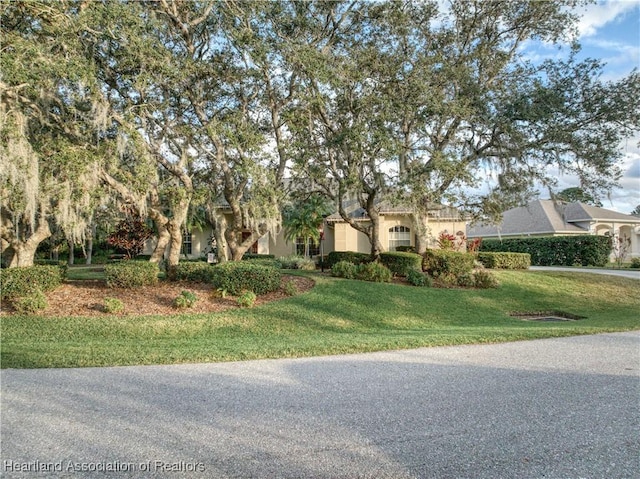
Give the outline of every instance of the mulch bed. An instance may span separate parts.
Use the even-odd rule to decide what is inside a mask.
[[[161,281],[157,285],[133,289],[114,289],[107,287],[105,281],[69,281],[45,295],[49,306],[36,315],[46,317],[75,316],[89,317],[105,315],[103,308],[105,298],[116,298],[124,302],[124,311],[119,314],[124,316],[159,315],[170,315],[184,312],[193,313],[205,313],[222,311],[239,307],[234,297],[218,298],[212,296],[213,287],[209,284],[203,283]],[[299,293],[312,289],[315,283],[311,278],[288,275],[282,275],[282,287],[277,291],[257,297],[256,306],[288,297],[284,290],[284,285],[290,281],[294,282]],[[190,308],[179,310],[173,307],[173,301],[185,289],[195,294],[199,300]],[[10,305],[2,301],[2,315],[15,313]]]

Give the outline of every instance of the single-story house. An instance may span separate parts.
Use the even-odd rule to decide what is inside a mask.
[[[381,224],[380,229],[380,242],[386,251],[395,251],[398,246],[416,246],[416,236],[411,217],[412,211],[406,207],[382,203],[380,207]],[[325,238],[327,242],[324,251],[348,251],[371,252],[371,245],[366,235],[350,226],[337,212],[325,218]],[[429,211],[429,223],[430,231],[428,247],[437,247],[437,238],[442,232],[461,237],[464,236],[465,222],[456,208],[440,205]],[[363,208],[357,208],[349,213],[351,220],[367,223],[369,219]]]
[[[371,245],[365,234],[351,227],[337,212],[325,218],[323,226],[323,239],[322,244],[315,245],[311,242],[308,249],[312,257],[322,253],[326,255],[332,251],[354,251],[366,253],[371,252]],[[404,207],[383,204],[380,212],[381,216],[380,239],[385,250],[393,251],[399,246],[416,246],[416,239],[411,220],[411,211]],[[463,237],[466,223],[455,208],[444,206],[439,206],[429,213],[430,247],[437,247],[437,238],[442,232]],[[256,241],[248,252],[260,254],[272,254],[278,257],[304,253],[305,249],[304,241],[300,237],[295,243],[284,240],[284,231],[280,230],[277,234],[267,233]],[[210,252],[213,235],[211,228],[202,231],[196,230],[183,232],[183,252],[190,258],[200,258]],[[368,216],[362,208],[354,207],[349,214],[357,222],[369,222]],[[150,254],[156,241],[152,239],[147,243],[144,253]]]
[[[629,258],[640,256],[640,218],[632,215],[628,215],[578,202],[569,203],[550,200],[535,200],[524,206],[511,209],[504,212],[502,221],[498,224],[488,224],[468,225],[467,230],[468,239],[479,238],[512,238],[579,235],[607,235],[628,238],[630,242]]]

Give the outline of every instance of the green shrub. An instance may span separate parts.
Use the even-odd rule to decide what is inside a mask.
[[[401,276],[407,276],[408,272],[412,270],[422,271],[422,257],[416,253],[406,252],[384,252],[380,254],[380,262],[388,268],[389,268],[394,275]]]
[[[273,267],[256,264],[252,261],[236,261],[221,264],[213,267],[212,282],[214,288],[220,288],[233,295],[239,294],[245,290],[251,291],[259,295],[279,290],[281,282],[281,274],[279,270]]]
[[[476,284],[474,274],[470,272],[471,273],[465,273],[457,276],[456,278],[456,282],[458,286],[465,288],[473,288]]]
[[[483,289],[496,288],[500,285],[497,279],[490,271],[482,270],[476,270],[473,274],[474,279],[475,287]]]
[[[287,256],[283,256],[278,258],[278,260],[281,264],[282,269],[297,269],[298,261],[303,258],[302,257],[297,255],[291,255]]]
[[[242,291],[236,300],[237,304],[241,307],[245,307],[249,308],[253,307],[255,303],[257,298],[255,293],[251,291]]]
[[[118,314],[124,310],[124,304],[120,299],[109,297],[104,298],[103,311],[110,314]]]
[[[462,274],[469,273],[473,270],[475,258],[473,254],[444,250],[433,250],[431,249],[426,251],[423,260],[423,270],[435,277],[444,274],[451,274],[457,277]]]
[[[34,265],[41,265],[60,266],[65,266],[67,262],[58,260],[42,259],[37,259],[35,260],[34,261]]]
[[[438,287],[447,288],[452,288],[458,286],[458,275],[448,272],[437,273],[434,277],[436,283]]]
[[[432,287],[432,278],[426,274],[420,271],[416,270],[409,270],[407,274],[407,280],[411,285],[421,287]]]
[[[179,296],[175,298],[173,302],[173,306],[180,309],[192,307],[196,302],[197,298],[195,294],[187,290],[183,290]]]
[[[257,264],[259,265],[272,267],[277,269],[281,269],[283,267],[281,262],[277,259],[263,258],[252,258],[245,260],[253,264]]]
[[[356,275],[356,279],[364,281],[377,282],[390,282],[393,276],[391,270],[382,264],[373,262],[371,263],[364,263],[357,266]]]
[[[284,286],[284,290],[287,295],[290,296],[294,296],[298,294],[298,289],[295,282],[293,281],[288,281]]]
[[[309,258],[304,258],[297,263],[298,268],[297,269],[301,270],[314,271],[316,268],[316,263],[313,259]]]
[[[226,289],[220,288],[216,288],[211,291],[211,297],[215,299],[220,298],[225,299],[228,293]]]
[[[132,288],[156,284],[158,281],[158,265],[154,263],[129,260],[111,264],[105,265],[104,269],[107,283],[110,288]]]
[[[528,269],[531,264],[531,255],[527,253],[499,252],[479,252],[477,258],[486,268],[497,269],[509,269],[513,270],[520,269]]]
[[[480,250],[482,252],[508,252],[529,253],[531,257],[531,264],[538,266],[571,266],[575,265],[590,266],[606,266],[611,250],[611,238],[605,236],[583,235],[572,236],[528,238],[514,238],[501,240],[483,240]]]
[[[213,266],[205,262],[197,261],[199,262],[181,262],[173,268],[172,280],[179,281],[188,281],[210,283],[213,273]]]
[[[271,254],[265,254],[249,253],[245,253],[242,258],[242,260],[246,260],[265,259],[275,259],[275,255]]]
[[[62,266],[44,265],[35,265],[37,266],[19,267],[4,269],[0,272],[0,296],[2,299],[9,298],[16,298],[22,296],[26,296],[37,291],[44,292],[54,289],[61,284],[65,276],[66,268]]]
[[[396,249],[397,252],[403,252],[416,253],[416,250],[414,246],[410,246],[400,245],[402,246],[397,246]]]
[[[46,297],[42,291],[38,289],[34,289],[24,296],[14,298],[12,301],[12,305],[17,312],[23,314],[33,314],[47,307],[47,301]]]
[[[639,269],[640,267],[640,257],[635,257],[631,259],[631,261],[630,268],[637,269]]]
[[[344,278],[349,279],[355,279],[357,271],[357,266],[351,262],[345,261],[339,261],[332,266],[331,271],[332,276]]]
[[[346,261],[352,263],[356,265],[363,263],[370,262],[371,258],[370,254],[347,251],[333,251],[328,254],[325,261],[324,266],[328,268],[332,268],[334,264],[340,261]]]

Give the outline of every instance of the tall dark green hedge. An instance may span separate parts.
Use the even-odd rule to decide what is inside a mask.
[[[328,254],[324,266],[330,269],[332,266],[340,261],[346,261],[352,263],[356,265],[369,262],[371,261],[371,257],[369,254],[349,251],[333,251]]]
[[[117,263],[105,265],[104,269],[108,288],[124,288],[128,289],[157,284],[159,270],[157,264],[143,261],[128,260]]]
[[[483,240],[480,251],[485,252],[509,252],[528,253],[531,257],[531,264],[537,266],[571,266],[575,265],[588,266],[603,266],[607,264],[611,250],[611,240],[607,236],[579,235],[577,236],[545,237],[527,238],[514,238],[499,240],[487,239]]]
[[[446,250],[436,250],[428,249],[425,253],[423,259],[423,270],[434,276],[439,276],[445,274],[449,274],[457,276],[471,273],[474,267],[474,262],[475,258],[472,254]]]
[[[268,293],[279,289],[281,282],[281,272],[277,269],[271,266],[265,266],[249,261],[235,261],[228,262],[212,267],[211,282],[214,288],[223,289],[233,295],[238,295],[247,290],[259,295]]]
[[[422,257],[418,254],[410,252],[384,252],[380,254],[380,263],[381,263],[391,270],[394,275],[402,276],[406,276],[410,270],[422,271]]]
[[[496,269],[528,269],[531,264],[531,259],[530,254],[526,253],[502,252],[479,252],[477,256],[479,261],[487,268]]]

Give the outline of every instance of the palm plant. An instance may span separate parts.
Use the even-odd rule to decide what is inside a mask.
[[[313,195],[303,200],[295,203],[286,207],[283,213],[283,222],[285,237],[286,240],[295,243],[298,237],[304,241],[304,254],[305,258],[309,258],[309,243],[312,241],[317,246],[320,240],[320,229],[326,215],[330,212],[330,208],[323,196]]]

